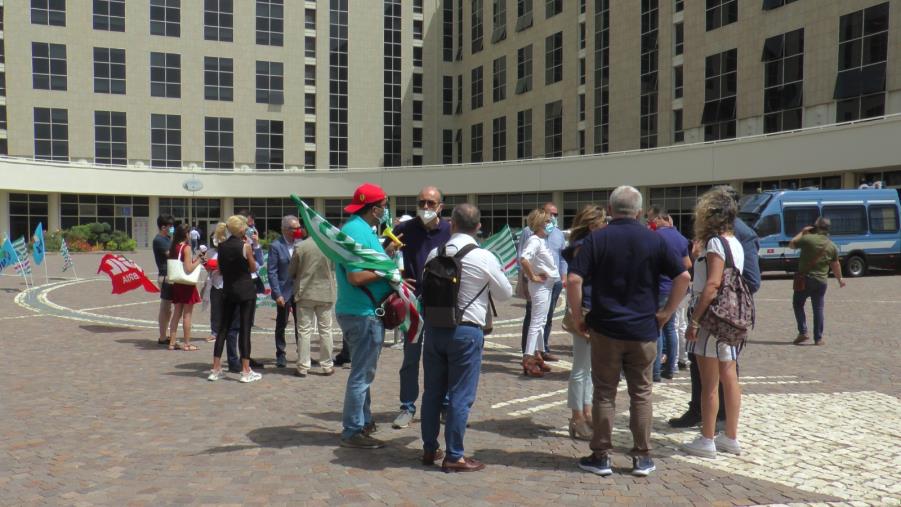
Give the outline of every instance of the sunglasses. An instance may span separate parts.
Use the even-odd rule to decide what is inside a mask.
[[[436,207],[442,203],[436,201],[424,199],[425,200],[418,200],[417,203],[418,207],[423,208],[428,207],[432,208]]]

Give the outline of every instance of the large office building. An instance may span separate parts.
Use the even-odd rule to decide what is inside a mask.
[[[237,210],[250,209],[264,228],[276,228],[281,215],[293,211],[288,194],[304,196],[331,220],[343,219],[342,207],[357,184],[371,180],[387,188],[397,213],[412,212],[417,188],[430,183],[443,189],[448,204],[470,200],[482,208],[485,230],[520,226],[528,211],[548,199],[558,201],[566,222],[587,202],[604,202],[612,188],[623,183],[639,186],[649,202],[666,206],[685,228],[697,195],[716,182],[731,183],[747,194],[762,188],[853,187],[863,178],[901,187],[901,0],[92,0],[0,0],[0,155],[0,229],[14,237],[29,233],[39,221],[51,230],[102,220],[148,244],[157,214],[167,212],[206,228]]]

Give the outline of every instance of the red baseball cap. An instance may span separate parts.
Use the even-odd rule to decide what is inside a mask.
[[[381,202],[385,199],[386,195],[383,189],[378,185],[370,183],[364,183],[355,190],[352,202],[345,207],[344,211],[351,214],[355,213],[368,204]]]

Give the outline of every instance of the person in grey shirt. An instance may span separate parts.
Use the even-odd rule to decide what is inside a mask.
[[[548,235],[547,243],[555,259],[559,272],[560,278],[555,284],[552,290],[549,308],[543,335],[545,352],[541,356],[546,361],[556,361],[559,359],[549,352],[549,338],[553,322],[553,314],[563,287],[563,282],[566,278],[568,267],[566,261],[561,257],[561,253],[566,245],[566,237],[557,225],[558,207],[552,202],[546,202],[543,207],[552,217],[552,223],[554,223],[554,230]],[[525,314],[522,327],[522,339],[521,348],[525,353],[526,339],[531,318],[531,302],[527,301]],[[529,227],[524,227],[517,250],[517,263],[519,260],[519,255],[532,233]]]

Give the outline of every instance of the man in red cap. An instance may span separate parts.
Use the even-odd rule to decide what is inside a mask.
[[[370,411],[370,386],[373,381],[384,337],[384,326],[375,313],[377,301],[381,301],[393,290],[385,280],[373,271],[349,268],[341,264],[336,264],[337,297],[335,308],[336,317],[350,351],[351,368],[346,387],[342,422],[341,447],[372,449],[383,447],[385,443],[370,436],[377,430]],[[351,216],[340,230],[364,247],[380,252],[385,252],[373,227],[381,224],[387,216],[388,201],[385,192],[376,184],[364,183],[356,189],[352,202],[343,209]]]

